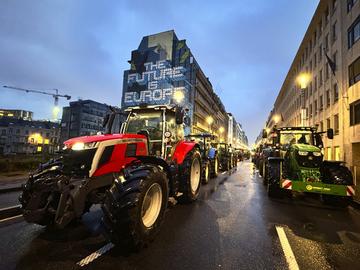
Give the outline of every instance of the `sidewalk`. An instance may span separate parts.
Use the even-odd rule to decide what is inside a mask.
[[[14,172],[12,173],[0,174],[0,191],[3,190],[13,189],[20,188],[23,183],[25,183],[28,178],[29,174],[29,172]]]

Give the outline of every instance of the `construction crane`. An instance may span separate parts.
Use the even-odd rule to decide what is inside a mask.
[[[59,93],[58,89],[54,89],[52,90],[56,92],[54,93],[48,92],[40,90],[27,89],[18,87],[10,86],[6,86],[6,85],[2,87],[6,88],[21,91],[28,93],[36,93],[40,94],[49,95],[53,97],[54,98],[54,102],[53,115],[54,119],[57,119],[57,116],[60,110],[58,106],[59,97],[65,98],[70,101],[71,97],[72,96],[59,94]]]

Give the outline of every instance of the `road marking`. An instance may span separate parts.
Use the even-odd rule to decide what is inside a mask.
[[[76,264],[82,267],[87,265],[104,254],[114,247],[114,245],[113,243],[109,243],[104,246],[91,254],[80,261]]]
[[[284,253],[290,270],[299,270],[299,267],[297,263],[296,259],[289,243],[283,227],[279,226],[275,226],[279,237],[282,248]]]
[[[13,219],[18,218],[24,216],[21,214],[19,215],[18,215],[11,217],[0,220],[0,223],[8,221]]]

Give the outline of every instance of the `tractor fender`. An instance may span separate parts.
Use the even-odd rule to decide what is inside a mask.
[[[171,170],[169,165],[164,159],[152,156],[136,156],[135,158],[140,161],[147,164],[151,164],[162,167],[163,169],[166,173],[170,181],[172,179],[172,175]]]
[[[191,151],[196,147],[199,147],[198,143],[181,140],[176,146],[173,154],[172,159],[177,165],[182,164],[187,154]]]
[[[273,163],[277,162],[281,162],[285,160],[284,159],[280,157],[268,157],[268,162],[275,162]]]

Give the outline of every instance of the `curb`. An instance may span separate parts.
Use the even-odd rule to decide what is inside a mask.
[[[22,185],[18,186],[4,188],[0,188],[0,194],[11,192],[20,191],[23,189],[22,186]]]
[[[8,218],[14,216],[22,214],[22,212],[21,205],[17,205],[9,207],[0,209],[0,220]]]

